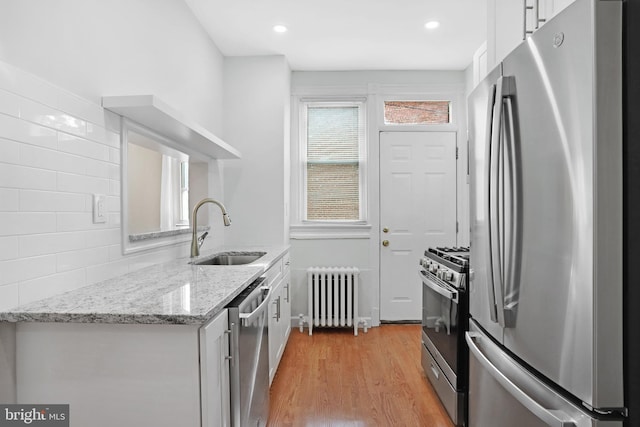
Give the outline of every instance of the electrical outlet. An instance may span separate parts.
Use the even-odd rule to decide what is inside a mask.
[[[101,194],[93,194],[93,223],[107,223],[106,210],[106,196]]]

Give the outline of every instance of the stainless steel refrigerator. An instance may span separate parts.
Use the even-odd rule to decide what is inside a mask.
[[[470,329],[465,338],[470,348],[468,425],[472,427],[585,426],[622,426],[626,420],[623,357],[623,1],[577,0],[528,38],[501,62],[469,96],[470,169],[471,179]]]

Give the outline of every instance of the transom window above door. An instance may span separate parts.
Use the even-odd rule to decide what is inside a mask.
[[[410,101],[388,100],[384,102],[384,125],[422,125],[445,124],[451,123],[451,101],[442,100]]]

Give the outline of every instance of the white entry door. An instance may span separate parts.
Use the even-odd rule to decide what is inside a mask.
[[[456,239],[456,132],[381,132],[380,137],[380,272],[380,320],[385,321],[421,320],[421,281],[418,275],[418,262],[427,248],[434,246],[455,246]]]

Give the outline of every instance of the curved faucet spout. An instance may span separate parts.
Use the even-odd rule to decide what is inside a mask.
[[[231,226],[231,221],[229,217],[223,204],[215,199],[209,198],[205,198],[198,202],[195,206],[192,212],[192,219],[191,224],[192,228],[191,257],[192,258],[199,256],[199,249],[202,244],[204,240],[205,235],[203,235],[201,239],[198,239],[197,234],[197,217],[198,209],[203,205],[207,203],[212,203],[217,205],[221,209],[223,218],[223,222],[225,226]]]

